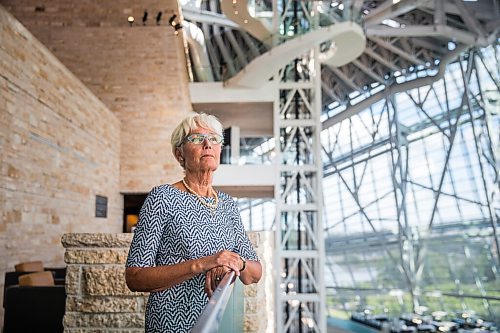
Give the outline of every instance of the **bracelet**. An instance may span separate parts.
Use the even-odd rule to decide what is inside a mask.
[[[241,259],[243,263],[243,266],[240,270],[241,273],[244,269],[245,271],[246,265],[246,260],[242,257],[240,255],[240,259]]]

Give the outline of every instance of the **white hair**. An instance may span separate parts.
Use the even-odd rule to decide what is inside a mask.
[[[215,116],[202,113],[193,113],[182,120],[180,124],[175,128],[171,135],[171,139],[172,151],[175,157],[176,149],[181,146],[184,140],[192,131],[198,127],[206,128],[223,137],[223,127],[219,120]]]

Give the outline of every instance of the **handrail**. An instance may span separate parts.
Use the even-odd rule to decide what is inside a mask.
[[[229,299],[234,286],[235,276],[235,272],[231,271],[223,277],[203,311],[192,330],[191,333],[214,333],[218,332],[219,324],[225,311]]]

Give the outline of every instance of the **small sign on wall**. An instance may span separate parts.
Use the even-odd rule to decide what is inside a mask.
[[[107,218],[107,201],[108,201],[107,197],[98,195],[96,195],[95,208],[95,217],[106,218]]]

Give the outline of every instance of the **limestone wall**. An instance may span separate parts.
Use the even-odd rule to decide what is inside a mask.
[[[0,212],[2,216],[0,223],[0,300],[3,296],[4,272],[14,270],[15,263],[31,260],[42,260],[46,266],[64,266],[63,251],[60,240],[63,233],[91,230],[97,232],[120,232],[122,225],[122,201],[119,190],[120,123],[116,116],[25,28],[0,5]],[[107,196],[108,200],[107,218],[95,218],[95,195]],[[0,307],[0,327],[3,323],[3,307]]]
[[[66,250],[65,258],[67,265],[66,290],[67,294],[66,313],[64,319],[65,333],[115,332],[131,333],[144,331],[144,316],[147,293],[131,293],[126,286],[124,278],[124,265],[133,234],[67,234],[63,236],[62,242]],[[260,232],[258,233],[248,233],[262,261],[265,273],[263,278],[259,284],[245,287],[245,332],[273,332],[273,320],[274,314],[272,310],[274,299],[272,295],[272,232]]]
[[[115,113],[122,123],[121,134],[120,192],[125,193],[145,193],[158,184],[176,181],[182,176],[182,171],[172,156],[169,141],[171,131],[191,108],[188,87],[183,35],[174,35],[174,31],[167,21],[175,13],[179,13],[177,0],[120,0],[103,2],[99,0],[80,1],[66,0],[0,0],[2,4],[40,40]],[[142,26],[142,19],[145,8],[149,12],[147,24]],[[126,18],[130,15],[134,16],[136,21],[133,27],[129,26]],[[163,16],[160,25],[156,25],[155,18],[160,10]]]

